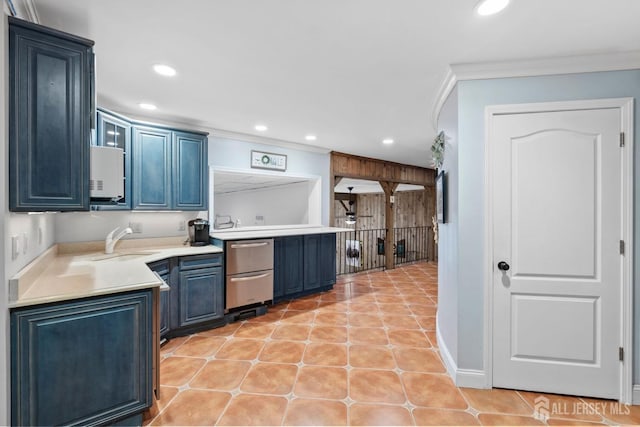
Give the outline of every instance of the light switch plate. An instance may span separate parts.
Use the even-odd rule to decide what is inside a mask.
[[[16,235],[11,237],[12,249],[12,260],[16,260],[19,255],[20,251],[20,237]]]

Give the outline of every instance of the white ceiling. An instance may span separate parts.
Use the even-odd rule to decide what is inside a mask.
[[[313,132],[318,138],[314,145],[345,152],[421,166],[429,166],[429,146],[436,134],[431,118],[438,93],[451,64],[501,61],[633,51],[640,49],[640,0],[512,0],[508,9],[490,18],[474,14],[474,0],[47,0],[33,0],[41,23],[96,40],[97,86],[99,105],[153,121],[165,120],[201,128],[260,135],[289,142],[305,143],[304,136]],[[153,74],[151,65],[162,62],[176,67],[178,75],[170,80]],[[158,106],[158,111],[142,114],[136,104],[150,101]],[[253,129],[256,123],[265,123],[270,129],[262,134]],[[382,144],[381,139],[391,137],[397,142],[389,147]]]
[[[213,177],[214,187],[214,194],[221,194],[269,188],[304,182],[308,182],[308,180],[284,175],[252,174],[241,173],[222,171],[214,171]]]

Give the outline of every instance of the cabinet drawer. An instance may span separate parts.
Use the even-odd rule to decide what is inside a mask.
[[[273,299],[273,274],[271,270],[266,270],[252,273],[238,274],[226,277],[226,309],[230,309],[247,305],[269,301]]]
[[[227,258],[226,263],[226,274],[232,274],[273,269],[273,239],[262,239],[258,240],[253,240],[231,241],[226,243]]]
[[[209,254],[195,256],[183,257],[179,259],[179,267],[180,271],[193,269],[200,268],[204,268],[218,266],[222,266],[222,255],[220,254],[213,255]]]

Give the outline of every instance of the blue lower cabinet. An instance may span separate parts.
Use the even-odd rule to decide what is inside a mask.
[[[206,322],[222,319],[224,316],[224,284],[222,271],[221,267],[208,268],[182,271],[179,274],[179,304],[178,327],[186,327]]]
[[[336,281],[336,241],[335,232],[325,234],[315,234],[299,236],[278,237],[274,239],[274,302],[285,299],[290,299],[313,293],[327,290],[332,288]]]
[[[12,425],[82,425],[113,424],[140,413],[152,404],[153,298],[151,290],[133,292],[11,310],[11,385]]]
[[[274,299],[298,293],[303,290],[303,236],[290,236],[288,237],[280,237],[274,239]]]
[[[310,290],[335,285],[336,277],[336,238],[334,233],[304,235],[304,290]]]
[[[170,292],[169,290],[165,291],[161,290],[160,293],[160,338],[162,338],[168,333],[169,329],[169,298]],[[168,283],[168,275],[166,276],[160,276],[164,281]]]

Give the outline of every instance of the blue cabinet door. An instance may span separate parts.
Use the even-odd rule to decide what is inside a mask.
[[[10,90],[9,123],[9,210],[14,211],[74,211],[89,210],[89,163],[91,112],[91,93],[93,74],[93,42],[9,17],[9,86]]]
[[[173,137],[173,208],[179,210],[208,210],[208,184],[207,151],[207,139],[205,135],[181,132],[174,132]]]
[[[27,425],[108,424],[141,412],[152,404],[153,299],[151,290],[134,292],[12,310],[11,315],[11,406],[12,425]]]
[[[336,276],[336,240],[334,232],[325,234],[316,234],[304,236],[304,291],[308,290],[325,287],[335,284]]]
[[[223,276],[221,267],[208,268],[182,271],[179,274],[179,311],[178,318],[179,322],[178,327],[184,327],[196,324],[219,319],[224,317],[224,300]]]
[[[131,160],[132,156],[131,145],[131,126],[130,122],[123,118],[109,112],[102,110],[98,110],[97,115],[97,145],[122,149],[124,153],[124,178],[124,197],[115,203],[91,200],[91,205],[96,207],[99,210],[130,210],[132,205],[131,185],[132,179],[132,175]]]
[[[169,317],[170,291],[168,290],[165,291],[161,290],[160,293],[160,337],[162,338],[168,333],[170,329],[169,324]],[[169,275],[168,274],[164,275],[159,276],[167,283],[169,282]]]
[[[152,210],[171,209],[172,205],[171,194],[171,149],[172,131],[148,127],[140,127],[134,126],[133,134],[133,209],[147,209]]]
[[[274,238],[274,299],[278,299],[301,292],[303,289],[303,260],[304,244],[303,235]]]

